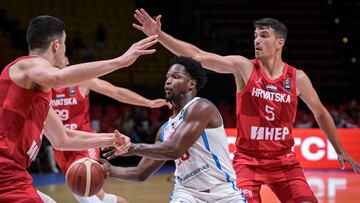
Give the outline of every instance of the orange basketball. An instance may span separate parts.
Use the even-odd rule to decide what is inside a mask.
[[[96,161],[89,158],[83,158],[78,160],[71,164],[66,173],[66,182],[71,191],[75,194],[79,196],[92,196],[98,193],[103,186],[105,177],[104,171],[102,165]]]

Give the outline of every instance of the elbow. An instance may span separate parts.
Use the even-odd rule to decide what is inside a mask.
[[[143,182],[147,180],[149,176],[150,175],[144,174],[139,174],[136,178],[136,182]]]
[[[54,149],[61,151],[65,150],[65,147],[66,145],[64,140],[59,139],[55,141],[56,142],[51,143]]]
[[[182,151],[182,150],[175,148],[170,148],[172,149],[168,150],[166,154],[167,154],[167,158],[170,160],[175,160],[181,157],[185,152]]]

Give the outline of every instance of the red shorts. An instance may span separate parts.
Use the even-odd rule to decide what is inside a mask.
[[[100,149],[98,148],[94,148],[90,149],[81,151],[62,151],[54,150],[54,156],[57,163],[60,169],[63,174],[66,174],[67,170],[73,162],[79,159],[86,157],[93,159],[99,159],[100,157]]]
[[[4,159],[0,156],[0,203],[4,202],[29,203],[41,203],[43,202],[38,194],[36,189],[32,185],[32,178],[25,168],[22,167],[18,164],[13,161]]]
[[[294,156],[290,157],[285,155],[284,157],[277,157],[273,159],[255,159],[259,162],[257,165],[253,163],[254,158],[250,158],[245,155],[237,153],[234,158],[233,164],[237,177],[237,187],[243,190],[245,196],[249,203],[256,203],[261,202],[260,191],[261,185],[265,184],[273,191],[280,201],[284,203],[311,202],[318,202],[307,182],[302,169],[299,163]],[[253,161],[249,164],[246,164],[249,160]]]

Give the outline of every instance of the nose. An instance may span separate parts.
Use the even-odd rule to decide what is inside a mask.
[[[166,85],[170,85],[172,80],[171,81],[171,77],[168,77],[165,82]]]

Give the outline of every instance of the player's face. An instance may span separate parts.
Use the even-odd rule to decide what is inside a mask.
[[[278,47],[277,44],[278,39],[276,37],[274,29],[269,27],[257,27],[255,30],[254,35],[255,37],[254,42],[255,54],[255,58],[260,59],[269,58],[274,57]]]
[[[183,95],[189,91],[189,86],[191,79],[191,78],[187,72],[185,71],[185,67],[181,65],[177,64],[173,64],[175,65],[171,66],[167,73],[164,87],[166,95],[165,99],[168,101],[174,101],[180,99],[181,99],[182,95]]]
[[[66,42],[66,34],[64,31],[63,34],[60,40],[57,41],[57,45],[58,44],[54,59],[55,59],[55,64],[53,64],[57,67],[64,67],[64,61],[66,57],[65,55],[66,49],[65,40]]]

